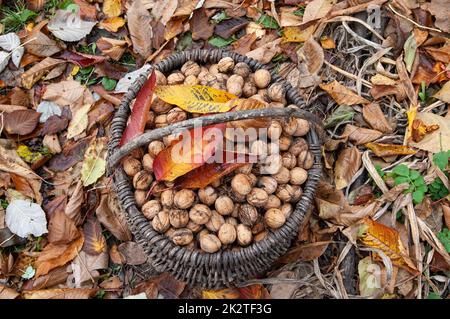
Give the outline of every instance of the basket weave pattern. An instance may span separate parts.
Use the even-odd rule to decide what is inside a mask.
[[[266,238],[249,246],[234,250],[221,251],[211,254],[178,246],[164,235],[154,231],[150,223],[143,215],[136,206],[132,184],[120,164],[112,171],[114,184],[122,210],[126,213],[129,226],[137,242],[149,256],[149,264],[159,272],[170,272],[179,280],[183,281],[192,286],[196,285],[207,289],[234,285],[254,277],[269,269],[273,262],[286,252],[295,238],[313,199],[318,181],[321,176],[321,158],[320,146],[316,132],[312,127],[307,136],[310,151],[314,156],[314,165],[308,172],[308,178],[303,190],[303,194],[292,213],[282,227],[276,230],[271,230]],[[165,74],[173,70],[178,69],[189,59],[201,64],[216,63],[222,58],[227,56],[233,58],[235,62],[246,62],[253,71],[266,67],[254,60],[233,52],[218,50],[194,50],[174,54],[153,67]],[[150,71],[138,78],[124,97],[112,121],[109,147],[108,151],[110,156],[116,151],[130,115],[130,104],[144,83]],[[294,89],[277,75],[272,72],[272,82],[282,82],[286,90],[286,98],[289,104],[304,105],[302,100]]]

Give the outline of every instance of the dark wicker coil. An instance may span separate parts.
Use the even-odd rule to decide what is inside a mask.
[[[282,227],[276,230],[271,230],[265,239],[234,251],[221,251],[211,254],[178,246],[165,236],[153,230],[151,224],[143,215],[136,206],[132,184],[124,172],[121,165],[116,165],[126,152],[144,145],[152,140],[159,138],[173,128],[188,128],[193,127],[194,119],[183,121],[161,129],[154,130],[118,149],[119,142],[127,123],[130,112],[130,103],[142,86],[149,72],[140,76],[125,95],[112,121],[109,148],[109,170],[113,175],[113,179],[121,207],[125,211],[130,228],[137,242],[149,256],[149,263],[159,272],[169,272],[178,279],[189,284],[211,289],[238,284],[263,273],[290,247],[292,239],[295,238],[313,199],[318,181],[321,176],[321,157],[319,141],[313,125],[307,136],[310,150],[314,156],[314,165],[308,172],[308,176],[302,197],[297,204],[293,212]],[[202,64],[218,62],[222,57],[231,57],[237,62],[246,62],[254,71],[265,66],[254,60],[233,52],[218,50],[194,50],[174,54],[153,67],[166,74],[173,70],[178,69],[188,60],[193,60]],[[270,109],[235,112],[239,119],[253,117],[274,116],[295,116],[304,118],[308,113],[300,110],[296,111],[286,109]],[[302,106],[302,100],[291,86],[272,71],[272,82],[282,82],[285,88],[287,101],[291,104]],[[220,121],[230,121],[229,112],[201,118],[210,118],[210,124]]]

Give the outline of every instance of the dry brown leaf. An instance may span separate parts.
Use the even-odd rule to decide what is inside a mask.
[[[450,81],[449,81],[445,83],[441,88],[433,97],[438,99],[444,102],[449,103],[450,103]]]
[[[331,9],[335,1],[331,0],[314,0],[310,2],[309,2],[306,7],[303,16],[303,24],[304,24],[311,21],[317,20],[326,16]]]
[[[439,48],[431,47],[426,47],[424,48],[430,56],[431,55],[436,61],[440,61],[446,64],[450,63],[450,43]]]
[[[206,40],[213,35],[214,31],[214,25],[209,23],[209,18],[204,8],[201,8],[194,11],[192,18],[190,21],[190,29],[192,33],[192,40]]]
[[[21,296],[25,299],[88,299],[96,294],[99,288],[63,288],[61,289],[53,289],[33,290],[24,292]]]
[[[415,118],[411,126],[411,137],[412,141],[417,142],[415,143],[419,142],[428,134],[439,129],[439,125],[436,124],[426,125],[422,120]]]
[[[150,24],[152,19],[148,11],[143,4],[141,0],[135,0],[130,7],[127,12],[128,23],[128,27],[133,45],[133,51],[140,55],[145,59],[151,54],[151,41],[153,34],[151,24]]]
[[[287,251],[286,254],[282,256],[279,260],[279,262],[284,263],[288,263],[302,261],[311,261],[321,256],[325,251],[329,245],[330,241],[321,241],[319,242],[309,243],[296,246]]]
[[[37,64],[32,67],[24,73],[22,74],[21,78],[22,86],[27,89],[31,89],[35,83],[54,68],[61,64],[66,63],[66,61],[49,57],[48,57],[43,60]]]
[[[118,246],[118,250],[125,260],[125,263],[131,265],[138,265],[142,264],[146,262],[148,257],[147,256],[143,250],[137,243],[129,241],[130,242],[125,242],[121,244]]]
[[[118,32],[119,29],[125,25],[125,19],[124,19],[120,17],[115,17],[111,18],[107,18],[107,19],[101,21],[98,26],[100,27],[98,28],[104,29],[108,31],[113,33]]]
[[[22,287],[23,291],[32,290],[38,290],[46,288],[55,286],[59,284],[65,283],[69,275],[67,271],[67,267],[62,266],[54,269],[50,271],[47,275],[44,275],[38,278],[34,278],[31,280],[26,281]]]
[[[339,190],[347,187],[349,183],[360,167],[362,162],[362,155],[360,151],[356,147],[347,148],[341,151],[336,162],[335,167],[335,174],[334,178],[336,187]]]
[[[96,215],[101,224],[109,231],[118,239],[122,241],[130,241],[132,238],[130,231],[127,225],[126,218],[119,206],[118,200],[116,194],[111,192],[102,195],[100,203],[96,210]]]
[[[341,136],[343,138],[347,138],[351,141],[356,145],[360,145],[365,144],[369,142],[371,142],[377,139],[383,135],[384,134],[380,132],[375,130],[358,127],[350,124],[347,124]]]
[[[255,33],[251,33],[245,35],[240,38],[235,42],[232,44],[234,52],[244,55],[250,51],[252,46],[255,42],[257,37]]]
[[[374,143],[366,143],[365,146],[371,150],[376,156],[381,157],[387,157],[399,155],[406,155],[415,154],[417,151],[407,146],[403,145],[390,144]]]
[[[299,61],[302,60],[306,63],[307,68],[310,74],[314,74],[318,73],[322,66],[324,62],[324,53],[322,47],[315,41],[313,37],[310,37],[298,51],[297,54],[299,58]]]
[[[126,49],[127,42],[123,40],[114,39],[112,38],[100,37],[96,42],[97,46],[101,52],[110,57],[114,60],[117,61],[121,58]]]
[[[252,58],[258,61],[263,64],[269,63],[274,56],[279,53],[281,53],[281,48],[279,45],[281,41],[281,37],[260,47],[247,53],[246,56],[250,58]]]
[[[74,222],[68,217],[66,215],[62,210],[57,210],[51,217],[49,222],[48,229],[48,234],[47,238],[50,243],[57,244],[67,244],[75,240],[79,236],[79,232]]]
[[[10,134],[26,135],[31,133],[36,128],[40,118],[41,114],[31,109],[21,110],[14,111],[10,113],[6,113],[3,118],[3,123],[5,131]]]
[[[413,85],[409,76],[404,62],[403,61],[403,54],[397,58],[396,63],[397,72],[399,76],[399,82],[402,87],[404,90],[413,107],[417,105],[417,95],[414,89]]]
[[[105,251],[106,251],[106,242],[105,238],[102,233],[101,225],[95,217],[92,217],[88,219],[83,228],[85,240],[83,248],[83,251],[91,255],[97,255]]]
[[[449,229],[450,229],[450,206],[449,206],[442,204],[442,208],[445,222],[446,227]]]
[[[298,26],[302,24],[302,18],[299,16],[294,14],[294,12],[298,9],[295,7],[281,7],[280,10],[280,25],[281,27],[294,26]]]
[[[23,40],[23,43],[27,43],[24,46],[28,54],[33,54],[34,56],[45,57],[49,57],[61,51],[61,49],[58,45],[58,43],[47,36],[47,35],[40,31],[48,22],[45,20],[36,25],[27,35]]]
[[[84,192],[82,184],[83,182],[79,180],[74,190],[73,191],[71,196],[65,208],[65,215],[67,216],[74,221],[76,225],[80,224],[82,220],[81,211],[81,207],[83,203],[84,199]]]
[[[228,122],[228,127],[241,128],[245,130],[250,127],[255,128],[264,128],[270,126],[271,118],[259,118],[261,119],[256,119],[244,120]],[[247,99],[239,99],[237,105],[231,110],[236,111],[262,109],[267,107],[267,104],[255,99],[249,98]]]
[[[376,73],[378,74],[376,74],[370,78],[370,82],[375,85],[396,85],[396,81],[386,76]]]
[[[178,5],[178,0],[158,0],[160,1],[155,1],[155,3],[152,9],[152,16],[156,19],[154,20],[158,20],[165,26],[167,22],[171,19],[177,9]]]
[[[450,32],[450,18],[449,20],[450,3],[446,0],[431,0],[431,2],[428,7],[428,10],[436,17],[435,26],[445,32]]]
[[[315,30],[315,26],[311,25],[306,28],[298,27],[287,27],[283,28],[283,32],[282,43],[289,42],[297,42],[301,43],[306,41],[311,38]]]
[[[426,126],[438,125],[439,129],[429,133],[425,134],[423,138],[418,142],[410,141],[409,145],[414,147],[434,153],[450,149],[450,118],[441,116],[431,113],[417,113],[414,119],[421,120]]]
[[[83,104],[84,96],[86,89],[86,87],[80,84],[80,82],[73,80],[69,80],[65,81],[54,83],[48,85],[44,94],[42,98],[48,101],[52,101],[61,106],[70,106],[72,111],[75,109],[71,106],[77,106]]]
[[[86,287],[92,285],[92,279],[96,279],[101,276],[99,270],[107,269],[109,260],[107,251],[97,255],[92,255],[88,254],[84,251],[80,251],[79,253],[73,261],[70,266],[73,272],[73,278],[69,278],[70,282],[71,289],[73,283],[75,288]]]
[[[347,88],[335,80],[327,84],[320,84],[320,88],[327,92],[339,105],[352,105],[369,103],[369,101],[359,95],[351,90]]]
[[[413,273],[417,273],[417,269],[407,253],[406,249],[401,240],[398,231],[392,228],[388,227],[369,218],[365,218],[359,227],[358,233],[358,237],[366,246],[379,249],[385,253],[391,260],[394,265],[401,267]]]
[[[60,266],[64,265],[69,262],[75,258],[82,247],[84,242],[84,236],[80,231],[80,236],[76,240],[71,243],[67,245],[58,245],[50,243],[43,248],[34,264],[36,271],[36,278],[49,273],[53,269]]]
[[[373,102],[363,106],[363,116],[365,121],[374,129],[384,133],[392,133],[393,130],[386,118],[380,107],[378,103]]]
[[[13,289],[6,286],[2,284],[0,284],[0,300],[15,299],[21,294],[18,293]]]

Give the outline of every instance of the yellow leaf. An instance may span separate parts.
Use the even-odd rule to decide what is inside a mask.
[[[407,146],[403,145],[389,144],[375,143],[369,142],[371,143],[366,143],[365,146],[371,150],[376,156],[381,157],[387,157],[397,155],[407,155],[414,154],[417,152],[416,151]]]
[[[94,183],[105,173],[106,167],[105,155],[106,155],[105,149],[106,145],[106,138],[100,138],[98,139],[94,139],[86,150],[82,167],[81,172],[81,179],[83,183],[83,186],[88,186]]]
[[[327,92],[339,105],[352,105],[369,103],[369,101],[342,85],[338,81],[334,80],[333,82],[326,84],[320,84],[320,88]]]
[[[424,138],[426,134],[430,133],[439,129],[439,125],[436,124],[426,125],[422,120],[418,119],[414,119],[412,126],[411,136],[413,141],[415,142],[419,142]]]
[[[332,38],[331,38],[327,36],[322,36],[320,40],[322,47],[322,48],[327,49],[332,49],[336,48],[336,45]]]
[[[90,104],[86,104],[77,110],[74,115],[68,127],[67,139],[70,139],[80,134],[87,128],[88,122],[88,114],[87,114],[90,109],[91,105]]]
[[[304,42],[308,40],[312,35],[313,34],[315,29],[315,25],[312,25],[304,29],[300,27],[285,27],[283,30],[283,38],[282,43],[291,42]]]
[[[413,273],[417,273],[417,270],[414,264],[410,258],[400,238],[398,231],[375,221],[367,217],[366,217],[360,226],[358,232],[358,237],[362,242],[366,246],[379,249],[385,253],[391,260],[394,265],[401,267]]]
[[[104,20],[99,23],[99,27],[113,33],[118,31],[119,29],[125,25],[125,20],[121,17],[111,17],[113,18],[108,18]]]
[[[394,80],[381,74],[377,74],[379,73],[376,74],[370,78],[370,82],[375,85],[396,85],[397,82]]]
[[[72,76],[76,75],[79,71],[80,69],[81,68],[77,65],[75,65],[72,70],[71,73]]]
[[[191,86],[187,85],[174,85],[172,86],[157,86],[155,90],[156,95],[162,100],[170,104],[176,105],[182,109],[191,113],[198,113],[205,114],[209,113],[226,112],[230,110],[233,106],[232,102],[227,104],[225,103],[238,97],[230,93],[209,87],[200,85],[195,85]]]
[[[121,0],[104,0],[103,5],[103,11],[107,17],[111,18],[116,17],[118,17],[121,13]]]
[[[202,293],[202,298],[205,299],[237,299],[241,296],[240,295],[239,291],[233,288],[224,288],[226,289],[216,290],[203,290]]]
[[[412,129],[412,125],[415,118],[416,118],[418,106],[414,107],[410,107],[410,108],[406,113],[407,115],[408,125],[405,137],[406,141],[409,141],[411,136]]]

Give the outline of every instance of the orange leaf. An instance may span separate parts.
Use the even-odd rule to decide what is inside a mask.
[[[228,122],[228,127],[239,128],[245,129],[248,128],[262,128],[270,126],[271,118],[258,118],[254,119],[236,121]],[[239,99],[233,100],[233,104],[235,105],[231,111],[253,110],[258,109],[262,109],[267,107],[266,103],[252,98],[246,99]]]
[[[423,139],[427,133],[429,133],[439,129],[439,125],[435,124],[430,125],[426,125],[422,120],[418,119],[414,119],[412,125],[412,131],[411,136],[413,141],[417,143]]]
[[[266,289],[263,285],[259,284],[253,284],[255,285],[245,286],[247,287],[238,288],[238,290],[240,294],[240,299],[269,299],[269,295]]]
[[[43,275],[47,274],[51,270],[57,267],[64,265],[75,258],[82,247],[84,242],[84,237],[81,231],[80,233],[80,237],[74,241],[70,244],[66,245],[59,245],[51,243],[46,246],[40,254],[34,264],[36,271],[36,278]]]
[[[226,289],[216,290],[203,290],[202,293],[202,298],[205,299],[236,299],[240,298],[240,293],[234,288],[224,288]]]
[[[417,273],[417,269],[407,253],[407,252],[402,242],[398,231],[375,221],[367,217],[366,217],[360,226],[358,232],[358,237],[362,242],[366,246],[379,249],[385,253],[391,260],[394,265],[401,267],[413,273]]]
[[[111,17],[113,18],[108,18],[104,20],[99,23],[99,27],[113,33],[117,32],[119,29],[125,25],[125,21],[123,18],[119,17]]]
[[[27,291],[23,293],[23,298],[26,299],[87,299],[94,296],[97,292],[99,288],[62,288],[60,289],[49,289],[35,290]]]
[[[407,155],[414,154],[417,152],[416,151],[409,147],[404,145],[386,144],[378,143],[374,143],[370,142],[365,144],[366,147],[373,151],[376,156],[381,157],[387,157],[397,155]]]
[[[134,138],[139,135],[144,131],[148,116],[152,100],[153,94],[154,89],[156,84],[156,75],[153,70],[152,73],[143,86],[137,95],[135,102],[133,106],[129,122],[125,130],[119,145],[123,145]]]
[[[202,127],[200,134],[197,128],[191,129],[186,136],[186,140],[182,137],[179,141],[173,144],[159,153],[156,157],[153,164],[153,170],[157,180],[172,181],[181,176],[204,164],[215,152],[219,144],[223,141],[222,137],[226,127],[225,123],[218,124]]]

